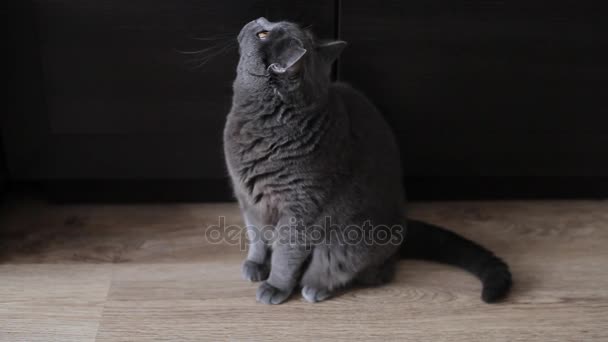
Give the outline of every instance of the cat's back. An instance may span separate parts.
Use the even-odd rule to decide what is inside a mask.
[[[355,182],[364,185],[370,197],[382,203],[391,204],[400,209],[403,202],[400,155],[398,146],[392,130],[380,112],[364,94],[346,83],[337,82],[332,84],[330,90],[331,98],[335,101],[332,105],[334,111],[341,111],[340,116],[348,117],[351,144],[353,152],[351,156]]]
[[[398,161],[398,149],[394,135],[392,130],[378,109],[367,96],[347,83],[339,82],[335,82],[330,87],[330,93],[336,102],[333,109],[339,111],[344,111],[349,120],[351,127],[350,127],[355,139],[361,141],[364,146],[359,146],[367,151],[368,147],[372,151],[383,151],[384,155],[388,154],[390,158]]]

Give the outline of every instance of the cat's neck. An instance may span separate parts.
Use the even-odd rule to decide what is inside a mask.
[[[233,107],[233,111],[243,113],[253,118],[257,116],[267,116],[282,109],[287,109],[303,113],[322,110],[327,104],[328,96],[313,86],[307,86],[306,84],[294,85],[279,79],[271,80],[267,75],[265,80],[258,79],[241,81],[237,80],[234,85]]]

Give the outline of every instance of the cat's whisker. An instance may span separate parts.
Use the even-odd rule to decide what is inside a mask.
[[[211,51],[219,47],[217,46],[214,46],[206,48],[200,50],[186,51],[180,50],[176,50],[176,52],[183,54],[201,54],[206,52]]]
[[[193,63],[197,63],[190,68],[192,69],[197,69],[202,67],[212,60],[213,59],[227,52],[236,46],[236,43],[231,43],[229,44],[225,44],[217,50],[205,55],[200,59],[191,60],[190,62]]]
[[[202,41],[210,41],[227,40],[235,40],[234,37],[230,37],[212,38],[202,38],[194,37],[193,40]]]
[[[191,70],[197,69],[202,67],[215,58],[225,53],[235,47],[236,47],[237,43],[233,38],[229,40],[221,41],[213,44],[205,48],[197,50],[181,50],[175,49],[176,52],[185,55],[197,56],[201,56],[201,58],[196,58],[185,62],[186,66],[187,64]]]
[[[208,47],[198,50],[187,51],[183,50],[177,50],[176,48],[176,52],[183,54],[202,54],[215,49],[220,49],[237,43],[233,41],[228,41],[224,42],[218,43]]]
[[[194,40],[205,41],[222,40],[225,39],[229,39],[233,40],[234,38],[234,33],[227,33],[223,34],[219,34],[214,36],[204,37],[195,37],[191,38]]]

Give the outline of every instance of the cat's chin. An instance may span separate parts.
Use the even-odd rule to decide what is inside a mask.
[[[247,74],[251,76],[263,78],[265,78],[269,77],[269,74],[267,73],[258,73],[251,71],[247,71]]]

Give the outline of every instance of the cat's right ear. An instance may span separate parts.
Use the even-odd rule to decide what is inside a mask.
[[[316,49],[317,53],[326,63],[331,64],[337,59],[347,44],[347,42],[339,40],[337,41],[333,41],[324,43],[317,45]]]

